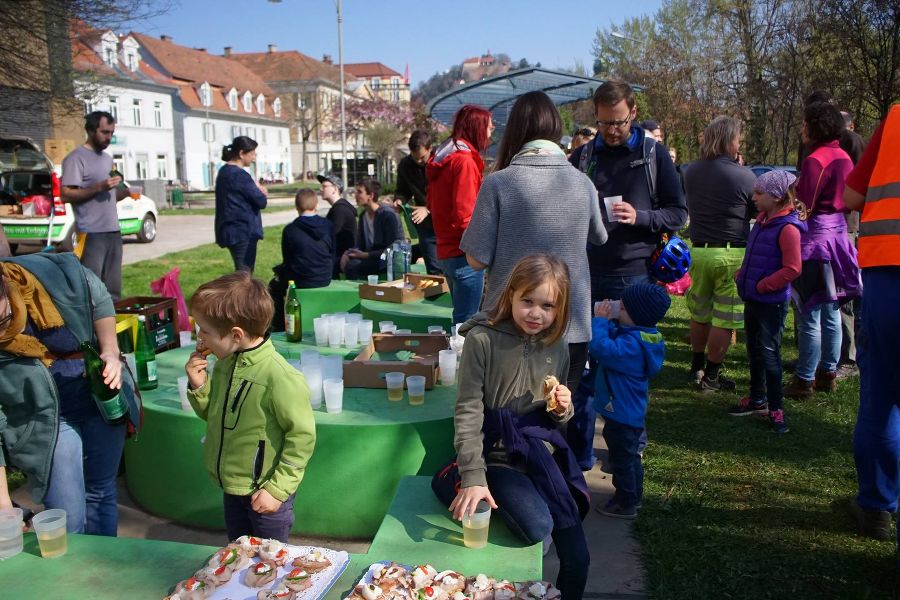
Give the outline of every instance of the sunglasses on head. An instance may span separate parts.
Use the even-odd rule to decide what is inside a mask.
[[[587,128],[583,128],[576,131],[574,135],[579,135],[589,137],[593,136],[596,134],[594,132]]]

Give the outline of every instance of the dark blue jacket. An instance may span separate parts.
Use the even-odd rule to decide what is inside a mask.
[[[331,281],[335,251],[335,236],[334,225],[329,221],[317,215],[300,216],[284,227],[281,241],[282,263],[279,267],[279,277],[285,281],[293,279],[298,288],[315,288],[328,286]]]
[[[228,247],[244,242],[263,239],[263,233],[260,210],[267,206],[267,196],[258,188],[251,175],[237,166],[227,164],[219,170],[216,180],[215,195],[216,202],[215,227],[216,243],[221,247]]]
[[[404,239],[403,229],[399,217],[391,206],[380,206],[375,214],[373,226],[374,236],[373,240],[366,240],[365,227],[366,212],[365,211],[358,217],[357,242],[359,249],[369,252],[369,258],[378,258],[384,250],[390,246],[393,242]]]
[[[623,326],[602,317],[594,317],[592,321],[592,338],[589,348],[589,355],[597,364],[594,383],[594,407],[603,417],[634,428],[643,428],[648,400],[649,380],[661,370],[664,361],[665,347],[663,337],[655,327]]]
[[[798,228],[802,234],[807,230],[807,223],[800,221],[797,211],[762,223],[758,221],[750,231],[747,246],[737,282],[738,293],[743,300],[749,300],[769,304],[778,304],[786,302],[790,297],[790,285],[769,293],[762,294],[757,291],[758,282],[781,269],[783,265],[783,258],[779,243],[780,234],[785,226],[792,225]]]
[[[650,257],[657,245],[661,231],[678,231],[687,220],[687,210],[679,176],[665,146],[657,142],[655,152],[657,165],[656,186],[659,201],[654,209],[643,161],[644,130],[632,126],[631,136],[625,144],[613,147],[605,145],[601,134],[596,135],[588,172],[598,191],[601,212],[609,237],[603,246],[587,245],[591,276],[625,276],[646,274]],[[635,225],[625,225],[608,221],[602,198],[619,195],[636,209],[637,216]],[[577,167],[586,145],[575,150],[569,161]]]

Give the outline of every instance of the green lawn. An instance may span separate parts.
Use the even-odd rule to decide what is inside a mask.
[[[644,549],[650,588],[655,598],[898,598],[900,581],[895,575],[896,542],[880,542],[857,536],[846,503],[855,491],[855,474],[851,443],[858,399],[858,378],[842,381],[836,393],[803,403],[787,400],[785,412],[790,433],[778,437],[761,417],[731,417],[725,410],[748,390],[749,379],[743,335],[725,363],[738,382],[738,393],[709,395],[694,391],[687,383],[691,352],[685,340],[689,318],[682,298],[676,298],[661,330],[667,341],[666,367],[654,382],[647,423],[650,442],[644,457],[646,488],[643,508],[634,530]],[[789,320],[784,346],[784,357],[797,357]]]
[[[176,216],[193,215],[215,215],[215,208],[211,206],[208,207],[192,208],[159,208],[159,214],[164,215]],[[264,211],[268,213],[295,210],[294,204],[270,204]]]

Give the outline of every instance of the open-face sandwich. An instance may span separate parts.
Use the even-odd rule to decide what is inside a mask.
[[[206,582],[215,588],[229,582],[233,574],[233,570],[227,565],[220,566],[206,566],[195,573],[194,577]]]
[[[428,564],[417,566],[412,572],[412,580],[414,589],[419,589],[431,585],[435,577],[438,573],[434,567]]]
[[[318,573],[330,567],[332,563],[322,552],[316,550],[295,558],[292,563],[293,567],[298,567],[310,573]]]
[[[301,568],[294,568],[284,577],[283,584],[293,591],[298,592],[305,590],[312,586],[312,581],[310,573]]]
[[[474,577],[469,579],[466,586],[465,593],[474,600],[492,600],[494,597],[494,588],[495,580],[483,574],[479,574]]]
[[[446,570],[437,574],[434,579],[433,585],[438,587],[451,596],[458,591],[463,591],[466,584],[466,580],[465,576],[452,570]]]
[[[518,592],[516,598],[518,600],[557,600],[562,597],[560,591],[548,582],[542,581],[528,581],[518,584]]]
[[[264,560],[271,560],[278,566],[284,566],[289,558],[289,554],[284,544],[277,540],[271,539],[265,541],[259,548],[259,557]]]
[[[294,600],[296,593],[284,585],[280,585],[272,589],[266,590],[262,590],[257,593],[257,600]]]
[[[407,569],[401,565],[393,562],[391,564],[383,566],[381,569],[373,574],[373,582],[377,584],[385,593],[390,593],[399,588],[407,589],[409,587],[411,578]]]
[[[542,385],[542,390],[543,396],[546,402],[546,411],[556,411],[558,404],[555,398],[554,391],[557,385],[559,385],[559,381],[554,375],[549,375],[544,378]]]
[[[243,553],[252,558],[258,554],[260,548],[266,540],[252,536],[244,535],[233,541],[229,546],[239,548]]]
[[[373,582],[369,584],[358,584],[354,589],[352,593],[348,596],[347,600],[384,600],[383,590]]]
[[[263,587],[274,581],[277,575],[277,566],[272,560],[264,560],[248,568],[244,580],[244,584],[249,587]]]
[[[192,577],[176,585],[175,592],[180,600],[204,600],[214,591],[214,587],[210,585],[206,582],[195,577]]]
[[[516,585],[506,580],[499,580],[494,585],[494,600],[512,600],[516,598],[517,592]]]
[[[208,562],[208,566],[213,567],[227,566],[233,571],[240,570],[249,564],[250,558],[236,547],[226,547],[219,550],[212,556]]]

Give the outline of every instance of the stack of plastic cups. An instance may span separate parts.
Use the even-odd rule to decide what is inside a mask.
[[[342,379],[330,379],[323,380],[323,386],[324,398],[326,406],[327,413],[338,413],[342,412],[342,407],[344,384]]]
[[[323,396],[323,371],[321,361],[316,361],[303,365],[303,371],[309,390],[309,396],[311,407],[315,410],[321,407]]]
[[[323,356],[320,361],[323,379],[343,379],[343,357],[339,355],[330,355],[328,356]]]
[[[318,317],[313,319],[316,346],[321,347],[328,346],[328,316],[322,315],[324,316]]]
[[[358,342],[362,345],[367,345],[371,341],[373,330],[373,320],[361,320],[358,324]]]
[[[328,344],[330,348],[340,348],[343,343],[343,339],[344,325],[345,321],[343,316],[335,315],[329,318],[328,327]]]
[[[358,321],[348,321],[345,322],[343,331],[344,345],[348,348],[355,348],[358,344]]]
[[[441,384],[445,386],[450,386],[455,384],[456,373],[457,369],[457,356],[455,351],[451,349],[439,351],[439,365],[441,381]]]

